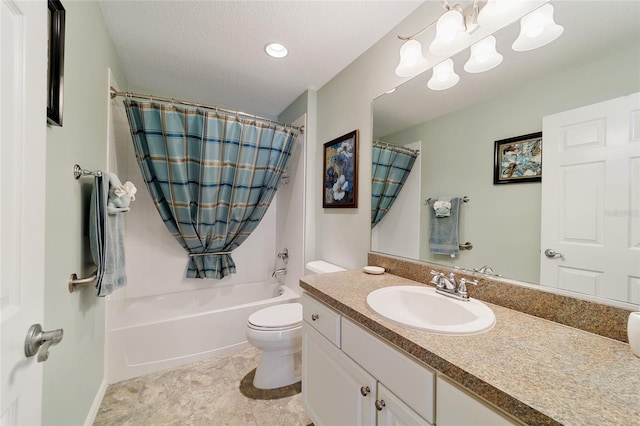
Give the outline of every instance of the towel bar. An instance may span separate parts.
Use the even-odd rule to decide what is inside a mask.
[[[76,180],[80,179],[80,177],[91,176],[101,176],[102,174],[103,173],[99,170],[93,171],[83,169],[82,167],[75,163],[73,171],[73,174]]]
[[[77,286],[86,285],[91,284],[96,281],[97,277],[97,270],[91,276],[84,278],[79,279],[76,273],[71,274],[69,278],[68,289],[70,293],[73,293],[76,289]]]
[[[465,203],[466,203],[470,201],[470,197],[469,196],[465,196],[460,200]],[[429,204],[429,203],[432,199],[431,197],[425,200],[425,204]]]
[[[472,250],[473,246],[474,245],[470,242],[467,242],[463,244],[459,244],[459,249],[464,250]]]
[[[202,253],[189,253],[188,256],[191,257],[195,257],[219,255],[231,255],[232,253],[231,251],[227,251],[226,252],[222,252]]]

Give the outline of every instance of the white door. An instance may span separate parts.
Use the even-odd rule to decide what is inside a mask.
[[[543,162],[541,236],[541,282],[546,285],[620,301],[640,303],[640,92],[630,95],[545,117],[543,121]]]
[[[47,2],[0,0],[0,210],[0,288],[1,390],[0,424],[5,425],[41,425],[42,364],[33,357],[26,358],[24,352],[25,337],[30,326],[43,320],[45,170],[46,128],[47,18]],[[61,282],[61,292],[65,288]]]

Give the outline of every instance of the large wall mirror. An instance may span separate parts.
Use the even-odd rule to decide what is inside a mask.
[[[495,141],[543,131],[543,117],[627,95],[640,91],[640,1],[553,1],[556,22],[566,27],[561,37],[542,48],[524,52],[513,52],[511,45],[518,35],[521,26],[517,22],[496,32],[497,50],[505,57],[501,65],[487,72],[476,74],[467,73],[462,69],[469,56],[469,48],[453,56],[454,68],[461,78],[458,84],[446,90],[432,91],[426,85],[432,73],[428,71],[404,83],[393,93],[383,95],[373,101],[373,140],[420,149],[420,154],[404,187],[390,211],[371,231],[372,251],[473,270],[488,265],[497,274],[513,281],[548,286],[541,278],[541,262],[545,261],[541,244],[541,204],[548,210],[558,207],[542,203],[541,184],[554,185],[545,175],[542,163],[542,181],[497,185],[493,181]],[[429,221],[427,197],[469,196],[469,201],[460,206],[460,241],[473,243],[473,250],[463,250],[455,257],[431,254],[428,243]],[[640,304],[640,272],[627,273],[624,294],[609,295],[605,285],[584,294],[609,303]],[[631,197],[632,201],[626,208],[609,214],[618,214],[634,224],[632,241],[640,241],[640,197]],[[628,190],[640,189],[640,171],[626,174]],[[631,262],[640,266],[640,244],[631,248]],[[568,286],[559,291],[576,291]]]

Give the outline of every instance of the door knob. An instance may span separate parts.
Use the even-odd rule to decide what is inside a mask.
[[[384,400],[376,400],[375,403],[375,407],[378,411],[382,411],[386,404],[385,404]]]
[[[556,251],[552,249],[546,249],[544,252],[545,256],[549,258],[563,257],[563,254]]]
[[[362,396],[367,396],[370,392],[370,388],[367,386],[363,386],[360,388],[360,392]]]
[[[26,337],[24,349],[26,357],[32,357],[37,353],[38,355],[37,362],[43,362],[47,360],[49,347],[58,343],[63,339],[63,329],[60,329],[43,332],[41,324],[34,324],[29,329]]]

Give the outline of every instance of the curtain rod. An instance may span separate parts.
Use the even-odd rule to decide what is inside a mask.
[[[123,92],[115,90],[113,87],[110,87],[110,97],[113,99],[118,96],[133,98],[144,99],[154,101],[165,102],[208,109],[245,117],[281,125],[297,130],[302,134],[304,134],[304,126],[295,126],[291,124],[246,113],[215,106],[211,106],[177,99],[143,94],[138,94],[130,92]]]
[[[421,154],[419,149],[413,149],[403,146],[390,143],[378,140],[375,140],[372,142],[377,143],[383,145],[393,147],[402,150],[407,150],[417,155]]]

